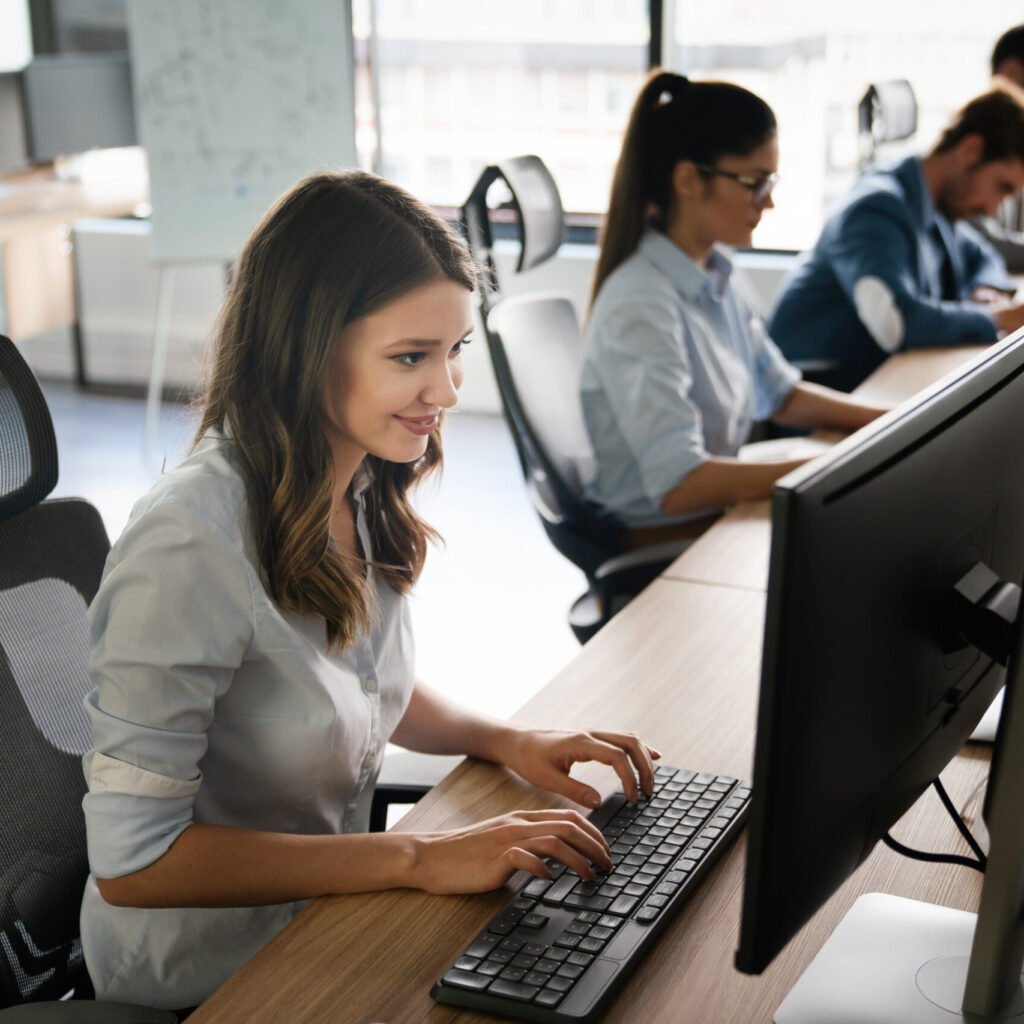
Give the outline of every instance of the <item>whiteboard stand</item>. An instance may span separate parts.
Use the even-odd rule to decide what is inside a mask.
[[[143,439],[143,454],[147,462],[153,450],[157,435],[170,332],[175,280],[175,266],[171,264],[160,264],[149,379],[148,384],[145,423]]]

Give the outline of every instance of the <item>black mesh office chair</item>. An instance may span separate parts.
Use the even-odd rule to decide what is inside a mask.
[[[176,1024],[174,1013],[118,1004],[76,1001],[92,997],[79,940],[79,909],[88,870],[81,800],[86,790],[80,757],[90,746],[89,726],[81,701],[89,689],[86,609],[98,586],[109,545],[100,516],[90,504],[76,499],[44,500],[57,482],[57,449],[49,412],[34,377],[9,339],[0,336],[0,686],[5,711],[0,718],[0,802],[5,820],[0,840],[0,1003],[2,1024],[40,1021],[120,1024]],[[42,1003],[60,998],[73,991],[73,1001]]]
[[[489,354],[531,502],[555,548],[584,572],[588,589],[573,605],[568,620],[579,641],[583,643],[682,552],[689,541],[672,541],[627,552],[622,525],[585,498],[583,488],[590,447],[579,406],[578,383],[582,344],[575,308],[566,296],[547,293],[502,297],[493,252],[492,219],[486,196],[494,182],[504,181],[512,195],[511,208],[520,246],[516,274],[542,264],[558,251],[564,235],[564,217],[560,196],[551,174],[538,156],[511,158],[484,169],[463,209],[463,224],[472,253],[487,274],[477,296]]]

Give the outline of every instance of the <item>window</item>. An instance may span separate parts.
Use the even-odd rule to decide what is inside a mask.
[[[1023,19],[1018,0],[987,0],[983,3],[936,6],[931,0],[864,0],[842,5],[808,0],[670,0],[673,25],[670,65],[693,78],[718,78],[742,84],[763,97],[773,108],[779,123],[781,181],[775,193],[776,208],[765,217],[754,238],[760,247],[802,248],[814,243],[829,205],[846,192],[858,170],[857,104],[870,83],[893,78],[908,78],[918,99],[918,131],[912,139],[884,147],[880,159],[929,149],[951,113],[989,84],[989,55],[998,36]]]
[[[630,105],[646,73],[649,28],[647,0],[450,0],[375,0],[363,0],[355,6],[357,69],[357,140],[361,160],[402,184],[422,199],[440,206],[461,206],[483,166],[504,157],[537,152],[552,169],[568,211],[603,212]],[[376,112],[369,89],[375,73],[381,101]]]

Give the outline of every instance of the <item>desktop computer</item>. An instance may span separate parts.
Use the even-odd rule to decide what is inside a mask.
[[[1024,634],[1017,619],[1024,553],[1024,334],[1018,332],[817,461],[779,481],[772,496],[772,543],[743,909],[736,965],[744,973],[759,974],[864,860],[956,754],[1006,681],[1006,699],[994,755],[985,813],[991,844],[978,916],[884,895],[862,896],[776,1013],[776,1024],[866,1024],[998,1020],[1024,1014],[1020,979],[1024,945],[1024,800]]]

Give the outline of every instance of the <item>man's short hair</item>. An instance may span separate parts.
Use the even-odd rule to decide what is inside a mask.
[[[1024,63],[1024,25],[1018,25],[1006,31],[998,40],[991,55],[991,71],[994,76],[1003,62],[1008,59],[1016,59]]]
[[[984,142],[983,162],[1015,159],[1024,161],[1024,90],[1003,79],[999,79],[988,91],[971,100],[955,114],[932,150],[933,155],[954,149],[964,137],[973,134],[980,135]]]

